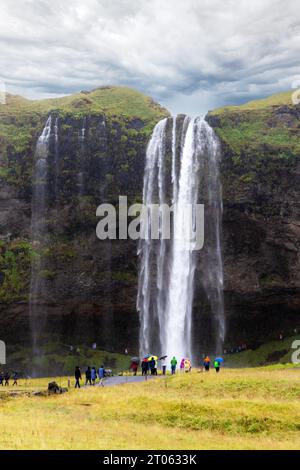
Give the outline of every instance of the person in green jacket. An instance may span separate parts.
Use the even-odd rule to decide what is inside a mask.
[[[215,360],[214,363],[214,367],[217,373],[220,371],[220,362],[219,362]]]
[[[171,360],[171,371],[172,375],[174,375],[176,371],[177,361],[176,357],[174,355],[173,358]]]

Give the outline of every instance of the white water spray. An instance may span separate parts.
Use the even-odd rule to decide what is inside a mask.
[[[173,227],[175,236],[170,240],[142,240],[139,247],[140,260],[139,283],[137,305],[140,315],[140,353],[166,354],[170,357],[176,355],[178,359],[185,357],[192,357],[194,348],[192,336],[193,314],[194,280],[197,263],[197,254],[194,250],[194,240],[187,241],[185,234],[186,226],[192,227],[194,222],[192,212],[186,211],[186,206],[198,204],[199,183],[201,179],[201,172],[206,166],[207,205],[213,208],[213,220],[208,221],[208,246],[205,259],[208,264],[204,270],[200,270],[202,284],[211,307],[211,313],[215,327],[215,351],[219,350],[224,339],[223,278],[220,231],[221,227],[221,190],[218,167],[219,163],[219,151],[217,139],[213,131],[205,120],[200,118],[193,119],[178,117],[172,119],[165,119],[159,122],[155,128],[147,149],[144,180],[143,203],[148,206],[154,203],[174,203]],[[171,168],[169,168],[166,155],[171,151],[172,155]],[[167,189],[171,180],[171,192]],[[151,226],[149,217],[149,231]]]

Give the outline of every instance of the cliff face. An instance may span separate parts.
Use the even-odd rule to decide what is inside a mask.
[[[300,209],[299,205],[300,189],[300,107],[291,104],[290,93],[286,93],[239,107],[224,108],[210,113],[207,118],[221,139],[222,147],[222,174],[224,213],[223,220],[223,243],[225,286],[225,305],[227,324],[227,340],[232,344],[244,341],[252,344],[271,338],[277,338],[280,332],[291,333],[300,326]]]
[[[140,201],[142,193],[145,148],[150,134],[156,122],[167,115],[167,111],[143,95],[128,89],[106,88],[72,97],[44,102],[27,102],[16,97],[8,97],[7,105],[1,107],[0,142],[1,146],[0,265],[0,324],[1,338],[9,344],[27,343],[31,341],[31,325],[37,323],[41,328],[43,342],[51,340],[71,344],[90,344],[95,341],[106,350],[122,350],[130,344],[136,345],[138,336],[138,318],[136,313],[137,267],[136,243],[128,240],[100,241],[96,236],[96,226],[99,220],[95,215],[98,205],[106,202],[117,205],[119,195],[127,195],[129,204]],[[36,163],[36,143],[50,113],[52,118],[52,131],[50,136],[47,160],[47,185],[45,193],[45,207],[46,227],[44,239],[33,245],[30,233],[34,168]],[[34,318],[29,318],[30,277],[32,260],[41,258],[39,277],[40,288],[34,302]],[[57,139],[53,128],[57,123]]]
[[[31,339],[29,315],[30,274],[32,259],[39,256],[43,261],[40,275],[43,287],[35,303],[34,313],[43,323],[43,341],[53,340],[73,344],[97,342],[102,349],[122,351],[126,347],[136,351],[138,339],[138,317],[136,311],[137,271],[136,243],[128,240],[99,241],[96,236],[96,207],[103,202],[117,204],[119,195],[128,195],[129,203],[141,201],[146,143],[155,124],[168,112],[134,90],[107,87],[61,99],[34,102],[9,96],[7,104],[0,107],[0,337],[9,344],[28,343]],[[291,105],[285,96],[276,101],[220,110],[211,113],[206,117],[219,136],[222,144],[222,174],[224,209],[223,232],[225,289],[225,306],[228,344],[259,341],[278,334],[279,330],[291,331],[299,325],[300,284],[299,263],[300,224],[299,215],[300,137],[300,107]],[[46,200],[46,217],[47,235],[39,245],[32,244],[30,234],[33,173],[37,140],[50,113],[58,123],[58,140],[52,132],[49,142]],[[200,304],[200,295],[195,295],[195,318]]]

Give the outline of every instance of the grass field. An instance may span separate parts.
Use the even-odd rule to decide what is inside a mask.
[[[241,369],[223,369],[218,376],[214,371],[207,373],[178,374],[174,377],[160,378],[140,384],[129,384],[112,387],[90,387],[77,390],[72,389],[66,394],[55,396],[31,396],[29,392],[46,388],[49,379],[38,379],[20,383],[18,388],[19,396],[11,396],[12,387],[0,390],[0,449],[300,449],[300,369],[282,366],[272,366],[263,368]],[[63,386],[67,385],[67,378],[56,380]]]

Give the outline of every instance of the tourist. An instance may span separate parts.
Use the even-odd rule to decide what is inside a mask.
[[[4,382],[4,376],[3,372],[0,372],[0,385],[4,386],[2,385],[4,385],[3,380]]]
[[[92,385],[91,378],[91,370],[90,366],[88,366],[85,372],[86,380],[85,384],[86,386],[89,382],[90,385]]]
[[[154,357],[151,357],[151,360],[149,362],[149,366],[151,371],[151,375],[157,375],[156,365],[156,361],[155,361]]]
[[[13,386],[17,385],[16,386],[19,384],[17,383],[18,381],[18,376],[17,372],[14,372],[13,375],[13,381],[14,379]]]
[[[96,369],[95,367],[92,367],[91,374],[91,378],[93,386],[95,385],[95,382],[97,378],[97,374]]]
[[[103,365],[102,364],[98,371],[99,381],[100,385],[103,386],[104,386],[103,382],[106,374],[105,371],[105,369]]]
[[[186,372],[190,372],[192,367],[191,368],[191,363],[190,359],[186,358],[184,362],[184,371]]]
[[[82,379],[81,372],[81,371],[79,367],[80,366],[76,366],[75,371],[75,388],[80,388],[80,380]]]
[[[135,361],[134,360],[131,364],[130,368],[132,371],[134,376],[138,375],[137,374],[138,368],[138,363]]]
[[[166,358],[164,357],[161,358],[161,362],[162,374],[165,375],[166,375]]]
[[[149,368],[149,364],[147,360],[145,358],[142,362],[141,366],[142,368],[142,375],[143,375],[147,376]]]
[[[210,360],[209,356],[206,356],[204,359],[203,364],[206,372],[209,372],[210,366]]]
[[[170,364],[171,362],[171,371],[172,375],[174,375],[176,371],[177,361],[176,357],[174,355],[173,358],[172,357]]]
[[[220,371],[220,365],[221,363],[219,361],[215,360],[214,363],[214,367],[217,373]]]
[[[182,358],[180,365],[180,372],[184,372],[185,362],[185,358]]]
[[[6,372],[4,376],[5,384],[5,386],[9,386],[10,375],[9,372]]]

